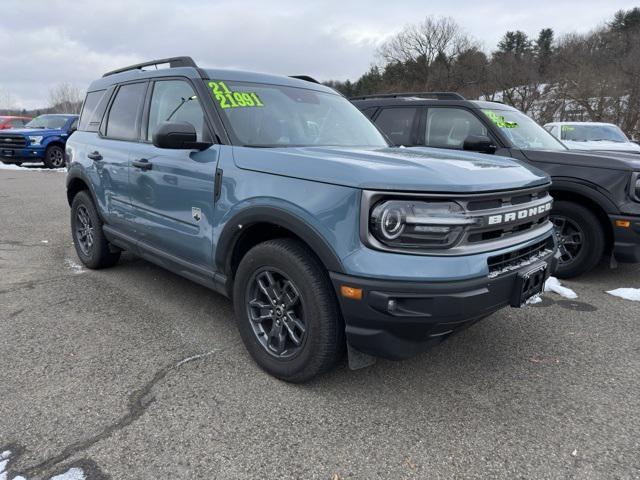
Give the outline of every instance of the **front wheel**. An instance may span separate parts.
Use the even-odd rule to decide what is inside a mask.
[[[237,270],[234,285],[234,305],[239,332],[248,351],[259,366],[276,377],[289,382],[304,382],[332,367],[344,351],[345,345],[343,324],[334,292],[324,268],[310,251],[300,242],[290,239],[276,239],[257,245],[244,256]]]
[[[73,199],[71,210],[71,225],[74,244],[78,256],[84,265],[92,269],[98,269],[113,266],[118,260],[120,256],[120,251],[112,251],[102,229],[102,223],[92,199],[87,191],[81,191]]]
[[[44,163],[46,167],[51,168],[61,168],[65,166],[64,152],[63,148],[57,145],[53,145],[48,147],[45,153]]]
[[[587,272],[594,268],[603,257],[605,245],[605,236],[601,223],[594,213],[583,206],[573,202],[560,200],[555,202],[551,215],[551,220],[555,227],[555,233],[560,254],[556,275],[561,278],[572,278]]]

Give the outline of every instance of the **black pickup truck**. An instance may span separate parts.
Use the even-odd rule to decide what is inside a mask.
[[[612,254],[621,262],[640,262],[640,156],[636,154],[570,151],[536,122],[516,109],[500,103],[468,100],[456,93],[427,93],[383,94],[352,98],[352,102],[372,120],[396,146],[418,146],[475,151],[488,154],[512,157],[538,167],[550,175],[553,182],[551,193],[555,200],[552,214],[561,255],[556,275],[565,278],[578,276],[594,268],[605,254]]]

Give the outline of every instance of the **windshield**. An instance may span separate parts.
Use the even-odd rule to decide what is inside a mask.
[[[265,84],[241,83],[222,81],[209,81],[208,85],[236,144],[251,147],[347,146],[386,147],[388,144],[380,132],[358,109],[342,96],[307,89]]]
[[[42,115],[37,117],[26,124],[25,128],[50,129],[62,129],[67,121],[67,117],[60,116],[54,115]]]
[[[611,125],[595,125],[561,125],[561,139],[563,140],[583,142],[588,141],[610,141],[622,143],[626,143],[628,140],[622,131],[617,126]]]
[[[496,125],[501,129],[503,133],[515,147],[522,149],[561,150],[566,150],[565,146],[532,119],[518,111],[509,110],[487,109],[482,109],[483,113]]]

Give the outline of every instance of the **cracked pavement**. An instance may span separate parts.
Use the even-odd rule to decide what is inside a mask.
[[[400,363],[381,361],[368,369],[352,372],[343,363],[334,371],[307,385],[288,385],[261,372],[245,351],[235,327],[231,303],[217,294],[127,254],[115,268],[99,271],[80,270],[71,242],[63,173],[0,171],[0,451],[11,449],[10,476],[23,473],[30,479],[48,478],[73,466],[83,468],[88,479],[273,479],[556,478],[640,478],[640,304],[613,297],[603,292],[620,287],[640,287],[640,265],[621,265],[614,271],[603,264],[596,272],[566,284],[579,295],[574,301],[548,293],[541,304],[520,310],[504,310],[419,357]]]

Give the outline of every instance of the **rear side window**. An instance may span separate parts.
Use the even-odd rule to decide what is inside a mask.
[[[89,92],[86,97],[83,106],[78,126],[78,130],[85,131],[97,132],[105,108],[104,101],[102,107],[100,104],[105,94],[106,90]]]
[[[476,116],[469,111],[457,108],[434,108],[428,110],[425,135],[425,142],[426,146],[441,148],[445,148],[462,149],[465,140],[469,135],[483,136],[487,136],[488,132],[486,128]]]
[[[394,145],[398,145],[408,146],[412,145],[411,134],[417,109],[409,107],[399,107],[397,108],[386,108],[381,111],[375,122],[378,126],[388,137]]]
[[[138,138],[139,115],[144,99],[146,88],[146,83],[125,84],[119,88],[117,92],[109,113],[105,132],[106,136],[110,138],[125,140],[134,140]]]
[[[194,126],[197,133],[197,141],[203,141],[203,135],[204,113],[197,97],[191,85],[184,81],[176,80],[169,80],[155,82],[152,95],[146,139],[151,142],[153,134],[161,123],[170,121],[175,122],[187,122]]]

